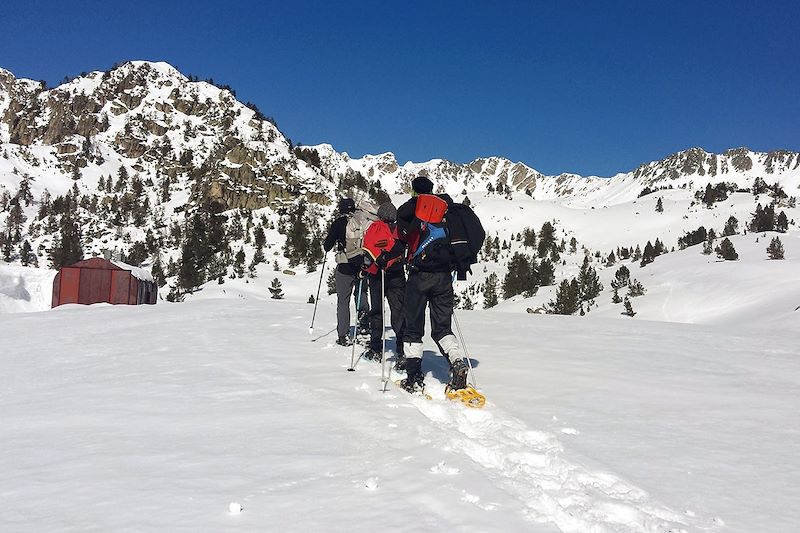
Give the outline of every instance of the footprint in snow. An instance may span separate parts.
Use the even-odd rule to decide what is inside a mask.
[[[481,504],[479,496],[471,494],[463,490],[461,500],[466,503],[470,503],[486,511],[493,511],[499,506],[494,503]]]
[[[455,475],[459,474],[460,472],[459,468],[451,467],[447,466],[445,462],[441,461],[436,465],[430,468],[430,472],[434,474]]]

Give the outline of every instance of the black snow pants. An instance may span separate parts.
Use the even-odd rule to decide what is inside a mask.
[[[391,325],[395,334],[396,344],[396,354],[403,355],[404,327],[405,322],[404,305],[406,289],[406,281],[403,269],[393,271],[385,272],[385,281],[386,285],[384,292],[389,308]],[[368,276],[369,282],[370,304],[370,349],[379,353],[382,349],[383,305],[381,292],[381,272],[377,274]]]
[[[411,272],[407,281],[405,307],[405,325],[404,340],[408,343],[422,343],[425,325],[425,312],[426,306],[430,307],[431,336],[443,354],[447,353],[439,343],[442,338],[453,335],[451,327],[453,311],[454,297],[452,282],[452,276],[450,272]]]

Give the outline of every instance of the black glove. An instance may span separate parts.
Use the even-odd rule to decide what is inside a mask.
[[[385,250],[381,252],[381,254],[377,257],[376,262],[376,264],[380,270],[385,270],[389,261],[388,254]]]

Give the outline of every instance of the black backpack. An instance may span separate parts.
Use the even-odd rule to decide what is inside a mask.
[[[478,262],[478,254],[483,246],[486,234],[479,218],[469,206],[457,203],[451,203],[445,216],[448,234],[454,259],[455,267],[459,280],[465,280],[467,272],[471,273],[471,265]]]

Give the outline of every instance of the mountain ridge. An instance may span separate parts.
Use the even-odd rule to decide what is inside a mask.
[[[742,147],[730,149],[718,154],[694,147],[671,154],[662,159],[646,162],[627,172],[620,172],[611,177],[587,176],[567,172],[547,176],[526,163],[497,156],[478,157],[467,163],[458,163],[439,158],[423,162],[407,161],[401,165],[392,152],[365,155],[359,158],[350,157],[346,152],[337,152],[330,143],[302,147],[317,150],[323,160],[321,169],[331,179],[345,174],[348,169],[363,173],[365,177],[390,182],[389,192],[405,192],[410,175],[423,174],[449,182],[459,182],[463,188],[492,185],[528,193],[536,199],[551,199],[588,193],[603,206],[602,188],[617,189],[616,182],[624,182],[628,192],[621,196],[617,190],[613,198],[634,198],[646,188],[689,185],[705,186],[708,182],[729,178],[743,187],[758,175],[775,177],[777,182],[791,189],[800,186],[800,153],[784,150],[758,152]],[[172,84],[194,86],[200,94],[214,93],[215,86],[203,81],[192,81],[167,62],[129,61],[109,71],[95,71],[77,77],[51,89],[44,89],[40,82],[16,77],[9,71],[0,69],[0,87],[17,98],[4,98],[0,89],[0,112],[3,118],[0,128],[0,142],[29,145],[39,142],[44,145],[59,145],[72,135],[92,136],[101,133],[106,124],[90,115],[102,111],[119,115],[136,110],[145,96],[139,88],[143,86],[150,91]],[[38,116],[39,121],[49,120],[48,129],[31,132],[30,121],[20,120],[12,115],[29,113],[33,95],[45,105],[49,99],[67,96],[73,111],[79,115],[73,128],[60,124],[58,116]],[[157,109],[182,113],[191,116],[208,112],[207,106],[174,98],[174,90],[163,96]],[[87,106],[80,96],[94,95],[106,80],[115,76],[120,77],[112,93],[101,94],[101,108]],[[141,144],[129,139],[121,144],[125,155],[136,157],[144,154]],[[216,97],[232,108],[245,105],[236,100],[231,90],[218,89]],[[165,126],[157,121],[146,121],[143,127],[152,134],[163,134]],[[286,157],[277,165],[285,171],[298,162],[291,154],[284,153]],[[457,192],[453,183],[442,186],[450,192]],[[279,134],[276,141],[289,145],[284,135]],[[102,108],[109,101],[114,103],[107,109]],[[253,178],[246,168],[245,176]],[[68,147],[60,147],[65,154]]]

